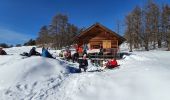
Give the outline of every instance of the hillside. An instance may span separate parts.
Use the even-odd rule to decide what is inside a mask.
[[[125,56],[125,58],[121,60],[118,60],[120,67],[117,69],[109,70],[105,70],[101,72],[93,72],[73,73],[69,72],[68,67],[76,67],[79,65],[73,63],[64,61],[59,59],[51,59],[39,57],[35,57],[25,58],[19,55],[20,53],[24,52],[28,52],[31,47],[19,47],[17,48],[11,48],[6,50],[9,55],[5,56],[0,56],[0,99],[3,100],[114,100],[170,100],[169,91],[170,93],[170,61],[170,53],[167,51],[156,50],[147,52],[143,51],[138,51],[134,52],[129,56]],[[95,67],[90,64],[88,69],[92,69]],[[37,49],[40,51],[42,49]]]

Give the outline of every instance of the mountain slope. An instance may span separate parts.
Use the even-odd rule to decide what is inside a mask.
[[[72,73],[69,72],[68,67],[72,67],[77,68],[78,64],[73,63],[65,61],[58,59],[51,59],[40,57],[32,57],[23,59],[23,57],[19,56],[20,51],[23,51],[31,47],[22,47],[20,48],[15,48],[6,50],[9,52],[14,53],[14,55],[0,56],[0,99],[3,100],[88,100],[136,100],[170,100],[169,92],[170,92],[170,58],[170,53],[167,51],[153,51],[145,52],[137,51],[139,52],[134,52],[129,56],[125,56],[125,58],[117,61],[121,66],[117,69],[113,69],[111,70],[107,69],[101,72],[94,72]],[[90,71],[95,67],[91,64],[88,66]]]

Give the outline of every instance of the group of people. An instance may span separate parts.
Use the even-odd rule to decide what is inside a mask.
[[[64,54],[64,58],[68,61],[71,60],[74,62],[72,63],[77,62],[79,63],[79,69],[84,69],[84,71],[86,71],[88,66],[87,56],[87,52],[85,49],[83,52],[83,56],[84,57],[80,58],[78,50],[76,50],[76,52],[72,55],[71,56],[71,52],[68,48]],[[110,69],[115,68],[119,66],[116,59],[111,59],[109,60],[105,63],[104,68],[106,68]],[[104,50],[100,49],[99,55],[103,55],[103,51]]]
[[[88,66],[87,53],[88,52],[84,51],[83,56],[82,58],[79,58],[79,54],[77,50],[76,51],[73,55],[71,55],[71,51],[68,49],[64,55],[66,59],[66,60],[71,59],[72,59],[73,63],[76,62],[80,63],[79,64],[79,69],[81,72],[81,69],[84,69],[85,73],[86,71]],[[48,48],[44,48],[43,46],[42,51],[42,53],[37,52],[35,47],[32,47],[32,48],[29,53],[24,52],[24,53],[20,55],[25,56],[26,56],[30,57],[34,55],[35,56],[40,56],[50,58],[54,58],[50,52],[49,53]],[[114,68],[118,66],[116,59],[112,60],[111,60],[106,63],[106,67],[109,68]],[[7,55],[7,53],[2,49],[4,48],[0,47],[0,55]]]
[[[67,61],[71,60],[74,62],[72,63],[77,62],[79,63],[79,70],[84,69],[85,73],[86,72],[88,64],[87,58],[87,54],[83,54],[83,55],[82,59],[79,59],[80,55],[79,57],[79,54],[77,49],[76,52],[72,55],[71,56],[71,51],[68,49],[67,49],[64,55],[64,56]]]
[[[48,49],[47,49],[43,47],[42,50],[42,54],[38,52],[37,52],[35,47],[31,47],[33,48],[28,52],[30,53],[25,52],[22,54],[20,55],[25,56],[26,56],[30,57],[34,55],[35,56],[40,56],[50,58],[55,58],[49,53]],[[7,55],[7,53],[5,52],[6,51],[2,49],[4,48],[0,47],[0,55]]]
[[[24,55],[29,57],[34,55],[35,56],[40,56],[50,58],[55,58],[52,56],[53,55],[49,53],[48,49],[47,49],[43,47],[42,50],[42,54],[38,52],[37,52],[35,47],[33,47],[28,54],[26,52],[25,54],[27,55]]]
[[[25,52],[22,54],[20,55],[29,57],[34,56],[40,56],[50,58],[54,58],[50,52],[48,51],[49,50],[43,47],[42,49],[42,53],[39,53],[36,49],[35,47],[31,47],[33,48],[28,52],[30,53]],[[79,63],[79,67],[80,71],[82,67],[83,68],[85,72],[87,70],[88,62],[86,58],[86,55],[83,56],[83,59],[79,60],[79,55],[78,50],[75,54],[74,52],[73,59],[72,59],[74,63],[75,61]],[[72,58],[71,55],[71,51],[69,50],[67,50],[67,54],[66,52],[65,56],[67,59],[71,59]],[[7,53],[2,49],[4,48],[0,47],[0,55],[7,55]]]

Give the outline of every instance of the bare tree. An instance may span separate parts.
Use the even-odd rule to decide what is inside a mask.
[[[133,16],[131,12],[127,17],[126,15],[126,23],[127,29],[126,27],[125,37],[127,40],[127,41],[129,44],[130,49],[129,52],[132,52],[133,40],[132,34],[133,28],[133,22],[132,24],[133,17],[132,19]]]
[[[135,48],[139,48],[139,44],[141,44],[141,35],[140,37],[141,33],[140,35],[141,31],[141,10],[137,5],[134,10],[127,16],[126,17],[126,23],[127,27],[125,35],[125,37],[127,40],[129,44],[130,48],[130,52],[132,52],[132,48],[134,47]]]
[[[147,4],[145,5],[143,9],[139,7],[138,6],[133,9],[134,10],[127,15],[129,16],[126,16],[126,28],[125,37],[130,45],[130,52],[134,48],[144,47],[146,51],[149,51],[151,45],[154,50],[157,46],[158,44],[158,48],[160,48],[162,47],[162,43],[165,43],[168,48],[169,51],[170,49],[170,6],[168,5],[164,5],[162,8],[155,3],[154,4],[153,0],[148,0]]]
[[[139,34],[143,32],[141,31],[142,29],[141,30],[142,26],[141,28],[142,22],[142,11],[140,7],[136,6],[134,10],[132,11],[133,15],[133,20],[134,20],[133,24],[134,28],[133,27],[134,33],[134,48],[139,48],[139,44],[140,46],[142,42],[141,41],[141,36],[140,35],[142,34]]]
[[[38,45],[39,44],[44,44],[42,45],[49,43],[49,37],[48,30],[47,26],[43,26],[40,30],[39,34],[37,35],[39,35],[36,41]]]
[[[37,43],[42,44],[51,44],[47,46],[51,46],[55,48],[60,48],[71,45],[73,40],[72,39],[75,35],[79,33],[79,29],[74,25],[69,23],[68,21],[68,17],[66,15],[58,14],[57,15],[53,17],[51,24],[47,27],[48,26],[43,26],[40,31],[39,34],[38,38],[37,39]]]
[[[162,19],[162,24],[163,34],[164,32],[163,37],[163,38],[167,45],[169,52],[170,50],[170,6],[169,5],[165,5],[164,7],[163,5]]]

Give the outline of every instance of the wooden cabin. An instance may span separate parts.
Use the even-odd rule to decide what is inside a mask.
[[[82,45],[87,45],[89,49],[90,50],[95,49],[99,49],[101,48],[106,49],[110,49],[115,48],[113,49],[118,49],[119,45],[123,43],[125,40],[125,38],[124,38],[115,32],[114,32],[106,27],[100,24],[101,23],[97,23],[93,25],[85,30],[75,37],[75,40],[74,38],[76,45],[77,43],[79,47],[84,46]]]

